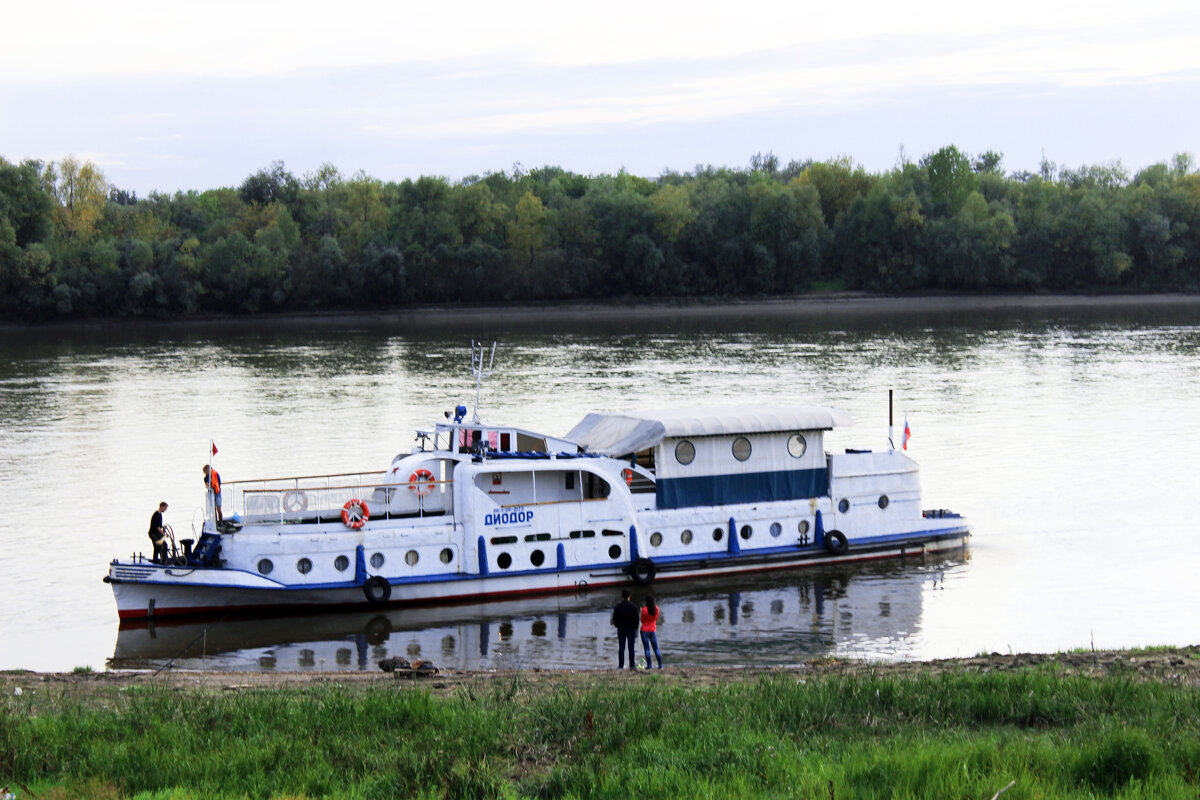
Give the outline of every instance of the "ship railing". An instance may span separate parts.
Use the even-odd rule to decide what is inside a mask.
[[[369,473],[348,473],[225,482],[222,493],[229,493],[232,505],[225,505],[226,518],[234,508],[243,524],[320,522],[341,520],[344,507],[355,500],[366,506],[370,520],[447,514],[453,507],[453,481],[398,481],[389,473],[373,472]]]

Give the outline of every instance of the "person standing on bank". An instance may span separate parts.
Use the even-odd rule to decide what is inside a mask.
[[[219,525],[223,521],[221,487],[219,473],[208,465],[204,465],[203,469],[205,485],[212,491],[213,495],[216,521]]]
[[[637,607],[630,600],[631,592],[626,588],[622,592],[622,600],[617,604],[612,613],[611,623],[617,628],[619,647],[618,669],[624,668],[626,650],[628,647],[629,661],[629,669],[635,670],[635,640],[639,625],[639,616]]]
[[[158,508],[152,515],[148,532],[149,537],[153,544],[153,551],[152,562],[157,563],[166,563],[168,555],[166,540],[166,533],[162,514],[168,509],[168,504],[164,501],[159,504]]]
[[[641,640],[645,654],[647,669],[652,668],[651,655],[651,646],[656,657],[659,669],[663,669],[663,664],[657,641],[656,627],[660,611],[652,594],[647,594],[645,598],[645,604],[640,613],[641,633]]]

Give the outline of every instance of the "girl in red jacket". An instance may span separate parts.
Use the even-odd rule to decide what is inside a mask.
[[[660,612],[655,603],[653,595],[648,594],[645,598],[645,606],[640,611],[641,629],[641,639],[645,654],[647,669],[652,668],[651,657],[651,647],[657,660],[659,670],[663,668],[663,664],[657,641],[656,627]]]

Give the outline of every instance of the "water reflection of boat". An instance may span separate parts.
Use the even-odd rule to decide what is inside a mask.
[[[613,594],[593,591],[588,593],[465,605],[444,605],[363,612],[240,618],[231,614],[203,621],[123,621],[109,668],[156,668],[169,664],[179,668],[217,670],[376,670],[378,660],[392,656],[431,660],[440,667],[465,670],[504,668],[603,668],[611,665],[616,640],[609,622]],[[782,575],[684,581],[655,588],[664,612],[659,633],[669,662],[675,665],[790,664],[825,655],[849,653],[870,659],[903,657],[908,639],[920,629],[923,590],[944,571],[958,568],[962,560],[903,564],[842,566]]]

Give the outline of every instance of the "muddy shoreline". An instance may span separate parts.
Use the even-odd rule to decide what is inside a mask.
[[[912,662],[870,662],[824,658],[789,667],[682,667],[638,672],[612,669],[582,670],[506,670],[472,671],[441,670],[428,674],[391,674],[378,669],[364,672],[222,672],[177,670],[50,673],[7,671],[0,673],[0,692],[8,696],[27,692],[101,698],[136,687],[226,692],[288,689],[293,690],[313,686],[337,686],[352,689],[416,688],[444,697],[462,689],[517,684],[526,692],[561,691],[585,691],[601,686],[653,680],[685,688],[704,688],[769,678],[803,681],[834,677],[877,676],[909,679],[951,673],[1005,673],[1026,670],[1050,670],[1063,677],[1095,678],[1121,676],[1136,680],[1159,681],[1200,687],[1200,645],[1139,650],[1089,651],[1048,654],[982,654],[974,657]]]

